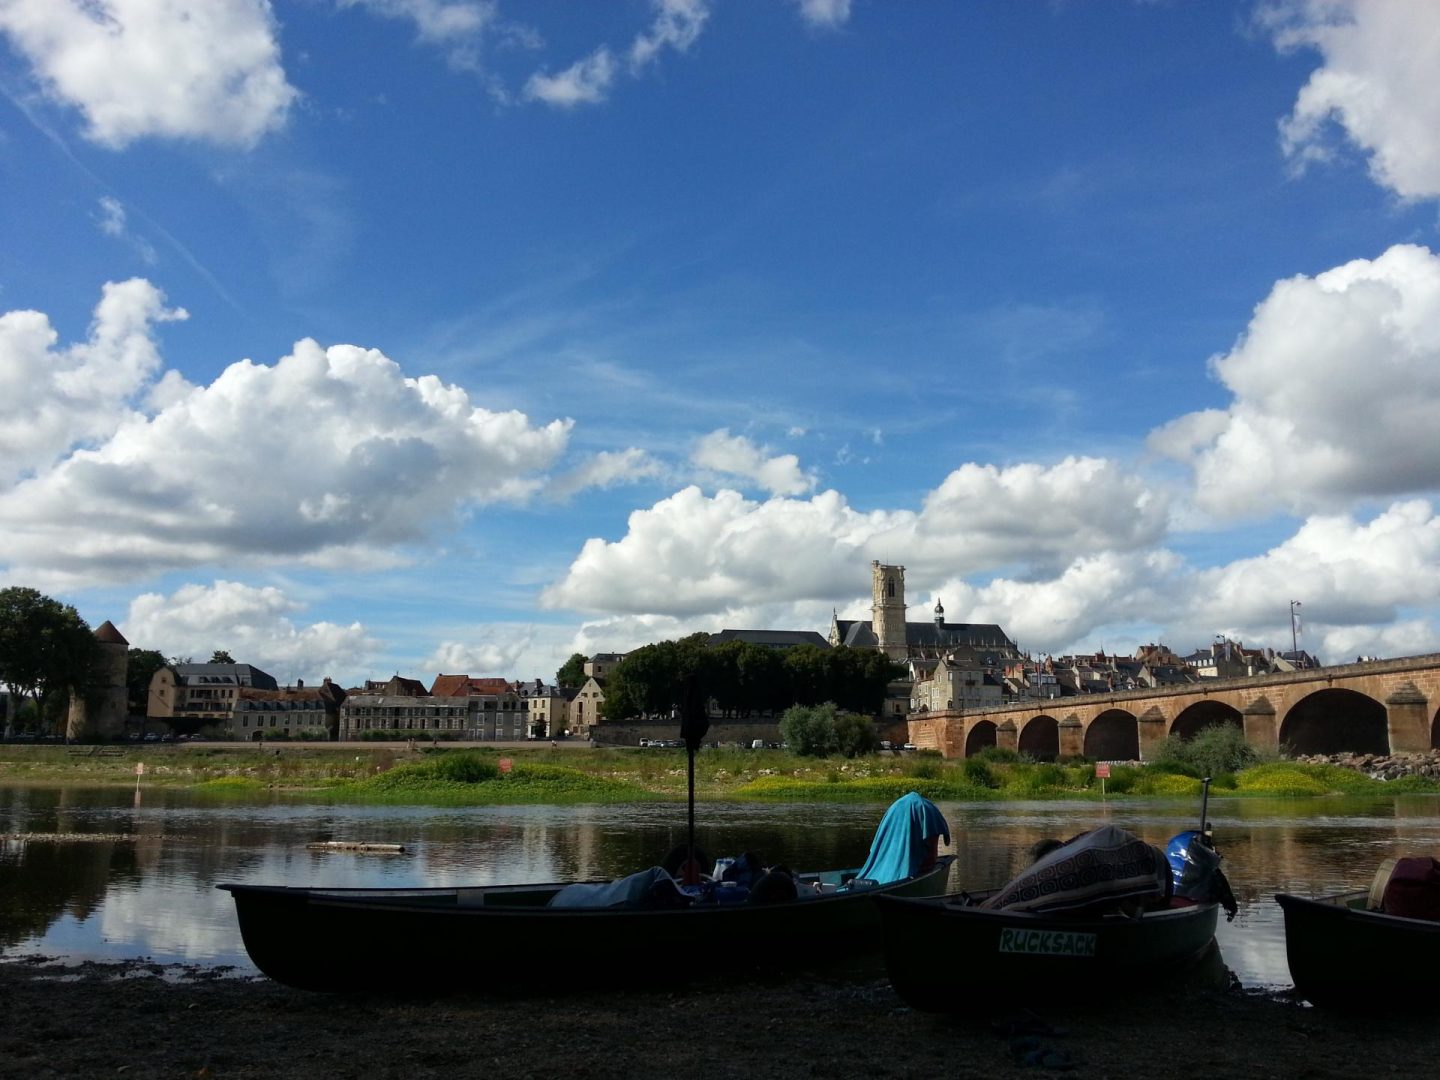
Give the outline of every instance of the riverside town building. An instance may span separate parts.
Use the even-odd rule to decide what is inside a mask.
[[[492,741],[571,737],[628,745],[638,742],[633,726],[603,718],[606,679],[625,654],[600,652],[586,660],[582,686],[563,688],[545,682],[439,673],[430,685],[398,675],[345,690],[326,677],[317,685],[280,686],[273,676],[250,664],[167,663],[151,679],[144,717],[126,715],[126,641],[109,621],[96,631],[104,660],[100,687],[84,701],[72,700],[66,731],[71,738],[112,738],[122,733],[184,731],[242,741],[271,739],[346,740],[382,736]],[[737,640],[776,649],[805,645],[879,650],[904,667],[904,676],[891,683],[877,726],[907,742],[905,724],[941,714],[977,714],[1025,703],[1314,671],[1321,662],[1301,649],[1290,652],[1251,648],[1222,637],[1184,657],[1159,644],[1142,645],[1132,657],[1104,653],[1061,656],[1025,654],[999,625],[950,622],[939,599],[926,622],[908,621],[904,567],[872,562],[872,602],[869,620],[832,619],[827,637],[810,630],[724,629],[710,636],[712,645]],[[716,719],[711,735],[718,741],[777,740],[778,718],[770,717],[753,732]]]

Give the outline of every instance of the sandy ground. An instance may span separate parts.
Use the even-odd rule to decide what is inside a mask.
[[[883,978],[797,978],[779,982],[713,982],[675,991],[518,999],[476,996],[414,997],[321,995],[292,990],[263,978],[134,962],[70,967],[38,960],[0,962],[0,1077],[265,1077],[388,1078],[459,1077],[708,1078],[803,1077],[1151,1077],[1342,1078],[1428,1075],[1440,1050],[1440,1033],[1424,1017],[1353,1017],[1323,1013],[1290,1001],[1227,990],[1173,990],[1027,1009],[1022,1003],[980,1004],[961,1016],[937,1015],[907,1009]]]

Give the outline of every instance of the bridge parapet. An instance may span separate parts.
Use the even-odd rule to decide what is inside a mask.
[[[1087,731],[1103,715],[1111,725],[1117,715],[1134,723],[1141,760],[1176,728],[1176,722],[1185,715],[1183,733],[1220,719],[1241,725],[1250,744],[1271,752],[1278,748],[1281,730],[1292,708],[1322,690],[1348,690],[1384,709],[1388,745],[1393,752],[1429,750],[1440,718],[1440,652],[1418,656],[1358,663],[1254,677],[1204,681],[1183,685],[1043,699],[1024,699],[979,711],[949,710],[913,715],[909,723],[912,743],[940,750],[947,757],[963,757],[978,726],[993,725],[996,745],[1026,747],[1026,727],[1040,719],[1059,728],[1045,735],[1060,757],[1083,754]],[[984,746],[985,738],[972,743]]]

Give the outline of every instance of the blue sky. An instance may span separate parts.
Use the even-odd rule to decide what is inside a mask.
[[[0,0],[0,578],[71,601],[92,624],[111,619],[136,646],[203,658],[220,647],[287,680],[457,673],[547,679],[571,652],[616,651],[698,630],[747,627],[827,630],[831,613],[866,615],[871,559],[906,565],[912,617],[1000,623],[1030,652],[1120,651],[1157,640],[1185,653],[1221,635],[1288,649],[1291,601],[1301,601],[1301,644],[1327,661],[1440,650],[1440,237],[1440,6],[1385,0],[883,3],[861,0],[618,0],[604,4],[431,0]]]

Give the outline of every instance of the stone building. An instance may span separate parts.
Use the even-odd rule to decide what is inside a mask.
[[[216,727],[230,731],[241,689],[276,691],[280,689],[273,676],[250,664],[200,663],[179,663],[162,666],[152,677],[147,698],[147,718],[165,722],[172,728]]]
[[[522,711],[527,714],[526,725],[527,737],[536,739],[555,738],[563,734],[567,726],[567,700],[560,688],[538,678],[530,682],[515,683],[515,689],[521,700]]]
[[[963,647],[958,647],[934,663],[927,677],[915,679],[911,695],[911,708],[916,711],[931,711],[953,709],[984,709],[999,706],[1004,698],[1003,673],[998,672],[996,658],[979,650]]]
[[[591,675],[582,686],[574,690],[574,695],[569,698],[567,713],[567,727],[570,735],[589,739],[592,729],[603,720],[601,707],[605,698],[603,677]]]
[[[553,731],[554,714],[564,715],[562,693],[538,680],[531,684],[498,678],[439,673],[428,691],[420,681],[397,676],[383,683],[372,681],[349,693],[340,710],[340,739],[359,739],[369,732],[394,733],[400,737],[440,737],[469,741],[512,741],[544,737]]]
[[[296,686],[273,690],[245,687],[239,689],[232,715],[226,727],[229,738],[245,741],[261,741],[267,738],[282,738],[312,741],[326,741],[336,738],[339,726],[340,708],[347,694],[327,677],[319,687],[305,687],[301,681]]]
[[[66,734],[69,740],[78,741],[119,738],[123,734],[128,711],[127,677],[128,657],[128,642],[108,619],[94,632],[99,646],[98,669],[94,685],[86,696],[71,694],[67,716]]]

